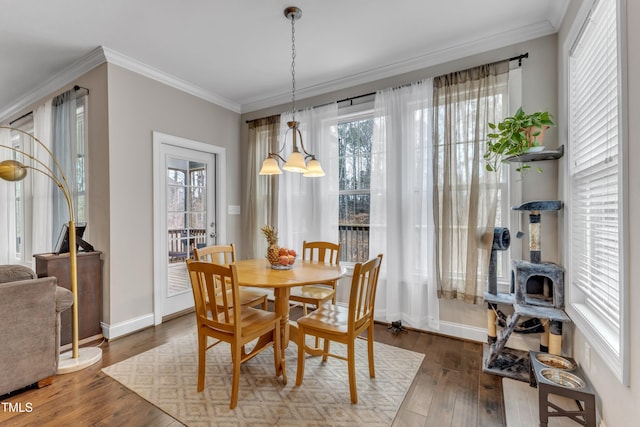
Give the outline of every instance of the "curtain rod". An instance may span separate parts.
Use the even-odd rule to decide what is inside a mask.
[[[15,122],[20,121],[20,120],[33,114],[33,111],[29,111],[16,119],[10,122],[9,123],[10,126],[14,124]]]
[[[353,105],[353,100],[374,95],[377,93],[375,92],[372,92],[364,94],[346,98],[336,101],[339,105],[340,103],[349,102]],[[522,66],[522,60],[529,57],[529,53],[528,52],[515,56],[508,59],[509,62],[518,61],[518,66]],[[321,104],[311,108],[321,107],[330,104],[334,102],[330,102],[329,103]],[[258,119],[252,120],[246,120],[245,123],[248,123]],[[407,85],[402,85],[398,87],[406,86]]]
[[[83,89],[87,91],[87,94],[89,94],[89,89],[81,86],[76,85],[72,88],[76,91],[81,90],[79,89]]]
[[[372,92],[364,94],[346,98],[336,101],[334,101],[338,104],[348,102],[352,105],[354,100],[366,97],[375,95],[377,93],[376,92]],[[323,104],[316,105],[309,108],[317,108],[332,104],[333,100],[332,102],[328,102]],[[260,118],[257,119],[247,120],[246,119],[245,123],[249,123],[254,121],[256,120],[260,120]]]
[[[522,66],[522,59],[528,58],[529,57],[529,53],[527,51],[526,53],[513,57],[509,58],[509,62],[518,60],[518,66]]]
[[[33,111],[30,111],[26,113],[10,122],[9,123],[10,126],[16,122],[20,121],[20,120],[33,114]],[[87,88],[76,85],[73,88],[74,91],[77,91],[83,89],[87,91],[87,94],[89,94],[89,89]]]

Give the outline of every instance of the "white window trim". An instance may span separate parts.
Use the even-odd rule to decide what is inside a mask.
[[[355,103],[357,104],[350,103],[344,106],[339,106],[338,113],[338,124],[344,123],[352,121],[371,119],[374,118],[375,113],[374,106],[373,95],[372,95],[361,98],[363,102]],[[339,264],[347,269],[347,276],[352,276],[354,267],[357,262],[349,261],[343,261]]]
[[[565,282],[568,303],[566,310],[574,323],[592,347],[600,356],[622,384],[629,385],[630,356],[629,307],[630,292],[629,285],[629,241],[626,231],[629,225],[628,204],[629,187],[628,182],[628,154],[627,75],[626,53],[627,49],[626,34],[626,0],[615,0],[617,9],[617,23],[619,82],[618,100],[619,104],[620,166],[621,191],[620,216],[620,292],[621,309],[620,318],[620,331],[614,331],[608,326],[599,321],[600,317],[594,313],[588,306],[582,303],[581,292],[571,286],[571,266],[567,265]],[[569,59],[571,51],[598,0],[584,0],[570,29],[562,49],[562,79],[566,82],[563,93],[565,105],[569,105]],[[571,195],[569,169],[567,166],[564,170],[564,181],[563,190],[565,195]],[[564,231],[565,242],[571,241],[570,226],[567,221]],[[564,245],[564,258],[570,264],[570,245]],[[618,342],[619,351],[610,342]],[[565,204],[566,209],[572,209],[570,205]]]

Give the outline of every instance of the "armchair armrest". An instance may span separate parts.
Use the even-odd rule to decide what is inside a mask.
[[[60,313],[64,311],[73,305],[73,294],[70,290],[63,288],[59,286],[56,286],[55,294],[56,304],[56,312]]]
[[[7,265],[0,265],[0,283],[4,283],[32,279],[36,279],[37,277],[36,273],[31,269],[25,266],[14,264],[9,264]]]

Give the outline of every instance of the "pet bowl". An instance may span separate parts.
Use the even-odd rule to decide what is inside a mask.
[[[540,375],[550,382],[565,388],[574,389],[582,388],[586,386],[586,383],[582,379],[575,375],[569,372],[559,369],[545,368],[540,371]]]

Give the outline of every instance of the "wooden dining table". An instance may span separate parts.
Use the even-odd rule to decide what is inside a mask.
[[[239,285],[257,288],[268,288],[274,290],[274,310],[281,318],[281,342],[283,353],[282,359],[284,364],[284,351],[288,346],[290,339],[296,340],[297,334],[297,323],[289,321],[289,301],[290,289],[293,287],[338,280],[346,274],[346,268],[337,265],[333,265],[315,261],[296,260],[291,269],[285,270],[272,269],[266,258],[235,261]],[[282,374],[279,369],[278,375]]]

